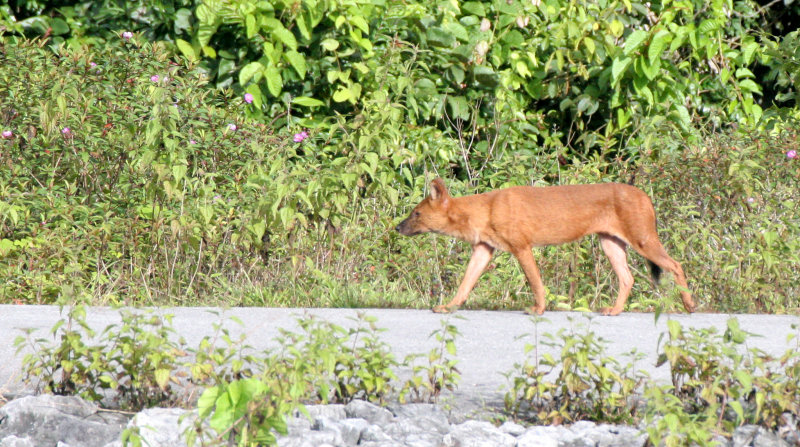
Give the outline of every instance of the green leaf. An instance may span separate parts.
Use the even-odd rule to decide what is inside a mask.
[[[333,94],[333,98],[335,102],[344,102],[353,99],[352,93],[349,89],[342,86]]]
[[[615,58],[612,64],[612,86],[617,86],[621,77],[625,72],[632,62],[632,58],[626,56],[621,58]]]
[[[624,48],[623,53],[627,56],[639,48],[646,39],[647,37],[647,32],[642,30],[636,30],[627,37],[624,44]]]
[[[280,95],[282,88],[282,78],[279,69],[275,67],[268,67],[264,72],[266,80],[269,93],[275,97],[277,97]]]
[[[296,51],[292,51],[284,52],[284,57],[294,69],[300,77],[302,79],[304,79],[307,71],[307,67],[305,59],[303,55]]]
[[[320,44],[325,50],[330,51],[335,51],[339,46],[340,45],[338,41],[334,39],[324,39]]]
[[[348,22],[358,28],[367,35],[369,32],[369,26],[364,17],[358,15],[348,17]]]
[[[272,33],[273,37],[281,42],[285,45],[292,50],[297,50],[298,46],[297,40],[292,32],[282,26],[273,30]]]
[[[210,25],[205,23],[201,23],[198,28],[197,35],[197,39],[201,47],[209,46],[208,45],[212,37],[215,33],[217,29],[217,25]]]
[[[248,14],[245,19],[246,29],[246,35],[248,39],[252,39],[256,34],[258,30],[257,22],[255,16],[251,14]]]
[[[296,97],[292,99],[292,103],[302,106],[310,107],[314,107],[323,106],[324,102],[314,98],[303,96],[299,96],[301,97]]]
[[[255,83],[259,81],[265,67],[259,62],[251,62],[242,68],[239,73],[239,84],[242,86],[246,86],[251,79],[253,79]]]
[[[165,390],[168,384],[170,377],[170,370],[163,368],[161,369],[157,369],[154,374],[157,385],[163,390]]]
[[[301,34],[306,41],[311,40],[311,31],[309,27],[305,18],[305,14],[301,14],[296,17],[296,21],[297,27]]]
[[[484,6],[482,2],[476,2],[472,1],[470,2],[466,2],[460,6],[463,12],[481,17],[484,17],[486,14]]]
[[[197,62],[198,56],[194,49],[192,45],[186,41],[182,39],[177,39],[176,44],[181,53],[191,62]]]
[[[648,58],[651,65],[658,59],[660,58],[664,50],[669,43],[672,39],[672,35],[669,31],[662,29],[656,33],[649,45],[648,50]]]

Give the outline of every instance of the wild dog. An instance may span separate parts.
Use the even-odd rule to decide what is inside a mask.
[[[545,290],[538,267],[532,254],[532,248],[567,243],[591,234],[598,234],[602,248],[610,261],[619,281],[618,294],[613,307],[601,309],[602,315],[617,315],[622,312],[633,285],[634,280],[627,263],[627,247],[631,246],[648,261],[653,279],[657,284],[662,269],[672,273],[679,288],[684,308],[691,313],[696,309],[681,265],[667,254],[657,234],[655,212],[650,198],[640,189],[626,184],[612,183],[540,187],[516,186],[480,194],[456,197],[450,195],[442,179],[437,178],[430,184],[430,192],[395,229],[401,234],[411,236],[431,232],[447,235],[470,243],[474,249],[464,276],[455,296],[448,304],[434,307],[434,312],[450,312],[463,304],[497,249],[510,252],[519,262],[533,291],[536,304],[528,312],[542,314],[545,309]]]

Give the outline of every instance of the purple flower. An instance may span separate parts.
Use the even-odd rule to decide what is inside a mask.
[[[61,133],[66,136],[72,135],[71,134],[71,129],[68,127],[64,127],[63,129],[62,127]]]
[[[254,98],[252,94],[248,93],[247,92],[244,96],[244,101],[249,104],[253,102]]]
[[[303,141],[310,136],[308,134],[306,131],[301,131],[303,132],[298,133],[293,136],[293,141],[297,143],[299,143]]]
[[[130,39],[133,37],[133,33],[129,31],[126,31],[121,34],[122,38],[126,40]]]
[[[2,137],[7,139],[12,137],[13,135],[12,131],[8,130],[6,130],[2,132]]]
[[[191,142],[189,143],[193,145],[198,143],[197,142],[197,141],[193,139],[192,139],[188,142]]]
[[[232,131],[236,131],[237,129],[237,125],[232,123],[228,125],[228,130]]]
[[[797,151],[793,149],[786,152],[786,157],[790,159],[793,159],[797,157]]]
[[[92,61],[91,63],[90,61],[90,66],[92,67],[96,67],[97,65],[96,63]]]
[[[151,81],[155,83],[157,83],[160,79],[159,75],[152,75],[150,78]]]

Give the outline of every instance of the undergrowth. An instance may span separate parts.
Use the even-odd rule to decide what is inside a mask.
[[[658,126],[642,130],[643,138],[630,141],[635,158],[567,157],[557,151],[516,150],[496,134],[497,150],[489,161],[464,134],[399,122],[384,98],[366,102],[362,120],[338,120],[319,131],[259,123],[247,118],[244,99],[208,89],[203,73],[189,62],[176,62],[164,45],[132,39],[97,47],[52,48],[43,41],[8,38],[0,41],[0,234],[0,302],[42,304],[63,302],[73,296],[89,296],[96,305],[179,305],[427,308],[449,300],[459,282],[471,248],[438,235],[404,239],[392,229],[425,194],[427,179],[442,175],[455,195],[468,194],[510,185],[541,185],[616,181],[631,182],[651,195],[656,206],[660,235],[670,255],[683,264],[702,311],[789,313],[797,309],[798,286],[792,273],[800,268],[799,160],[786,155],[798,150],[797,125],[791,114],[766,116],[762,128],[682,134]],[[595,238],[535,251],[548,288],[548,309],[596,309],[613,301],[616,280]],[[499,254],[465,306],[473,308],[522,309],[534,300],[519,268],[507,254]],[[675,288],[668,282],[655,290],[645,278],[643,260],[633,253],[630,260],[637,279],[628,311],[679,310]]]

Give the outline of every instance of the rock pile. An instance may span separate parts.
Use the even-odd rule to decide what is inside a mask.
[[[318,405],[306,407],[310,418],[298,413],[288,420],[289,434],[279,438],[278,445],[284,447],[347,446],[394,447],[503,447],[639,447],[645,445],[646,436],[638,428],[581,422],[568,426],[541,426],[525,427],[508,421],[498,427],[486,421],[474,420],[455,422],[438,406],[427,404],[400,405],[383,408],[364,401],[355,401],[345,405]],[[191,415],[184,417],[186,409],[147,409],[131,417],[115,412],[105,411],[79,398],[43,395],[15,399],[0,408],[0,447],[121,447],[120,435],[126,427],[138,428],[144,446],[185,447],[182,432],[191,426]],[[722,444],[738,447],[785,446],[790,445],[774,434],[755,426],[746,426],[739,428],[730,441],[722,440]]]

